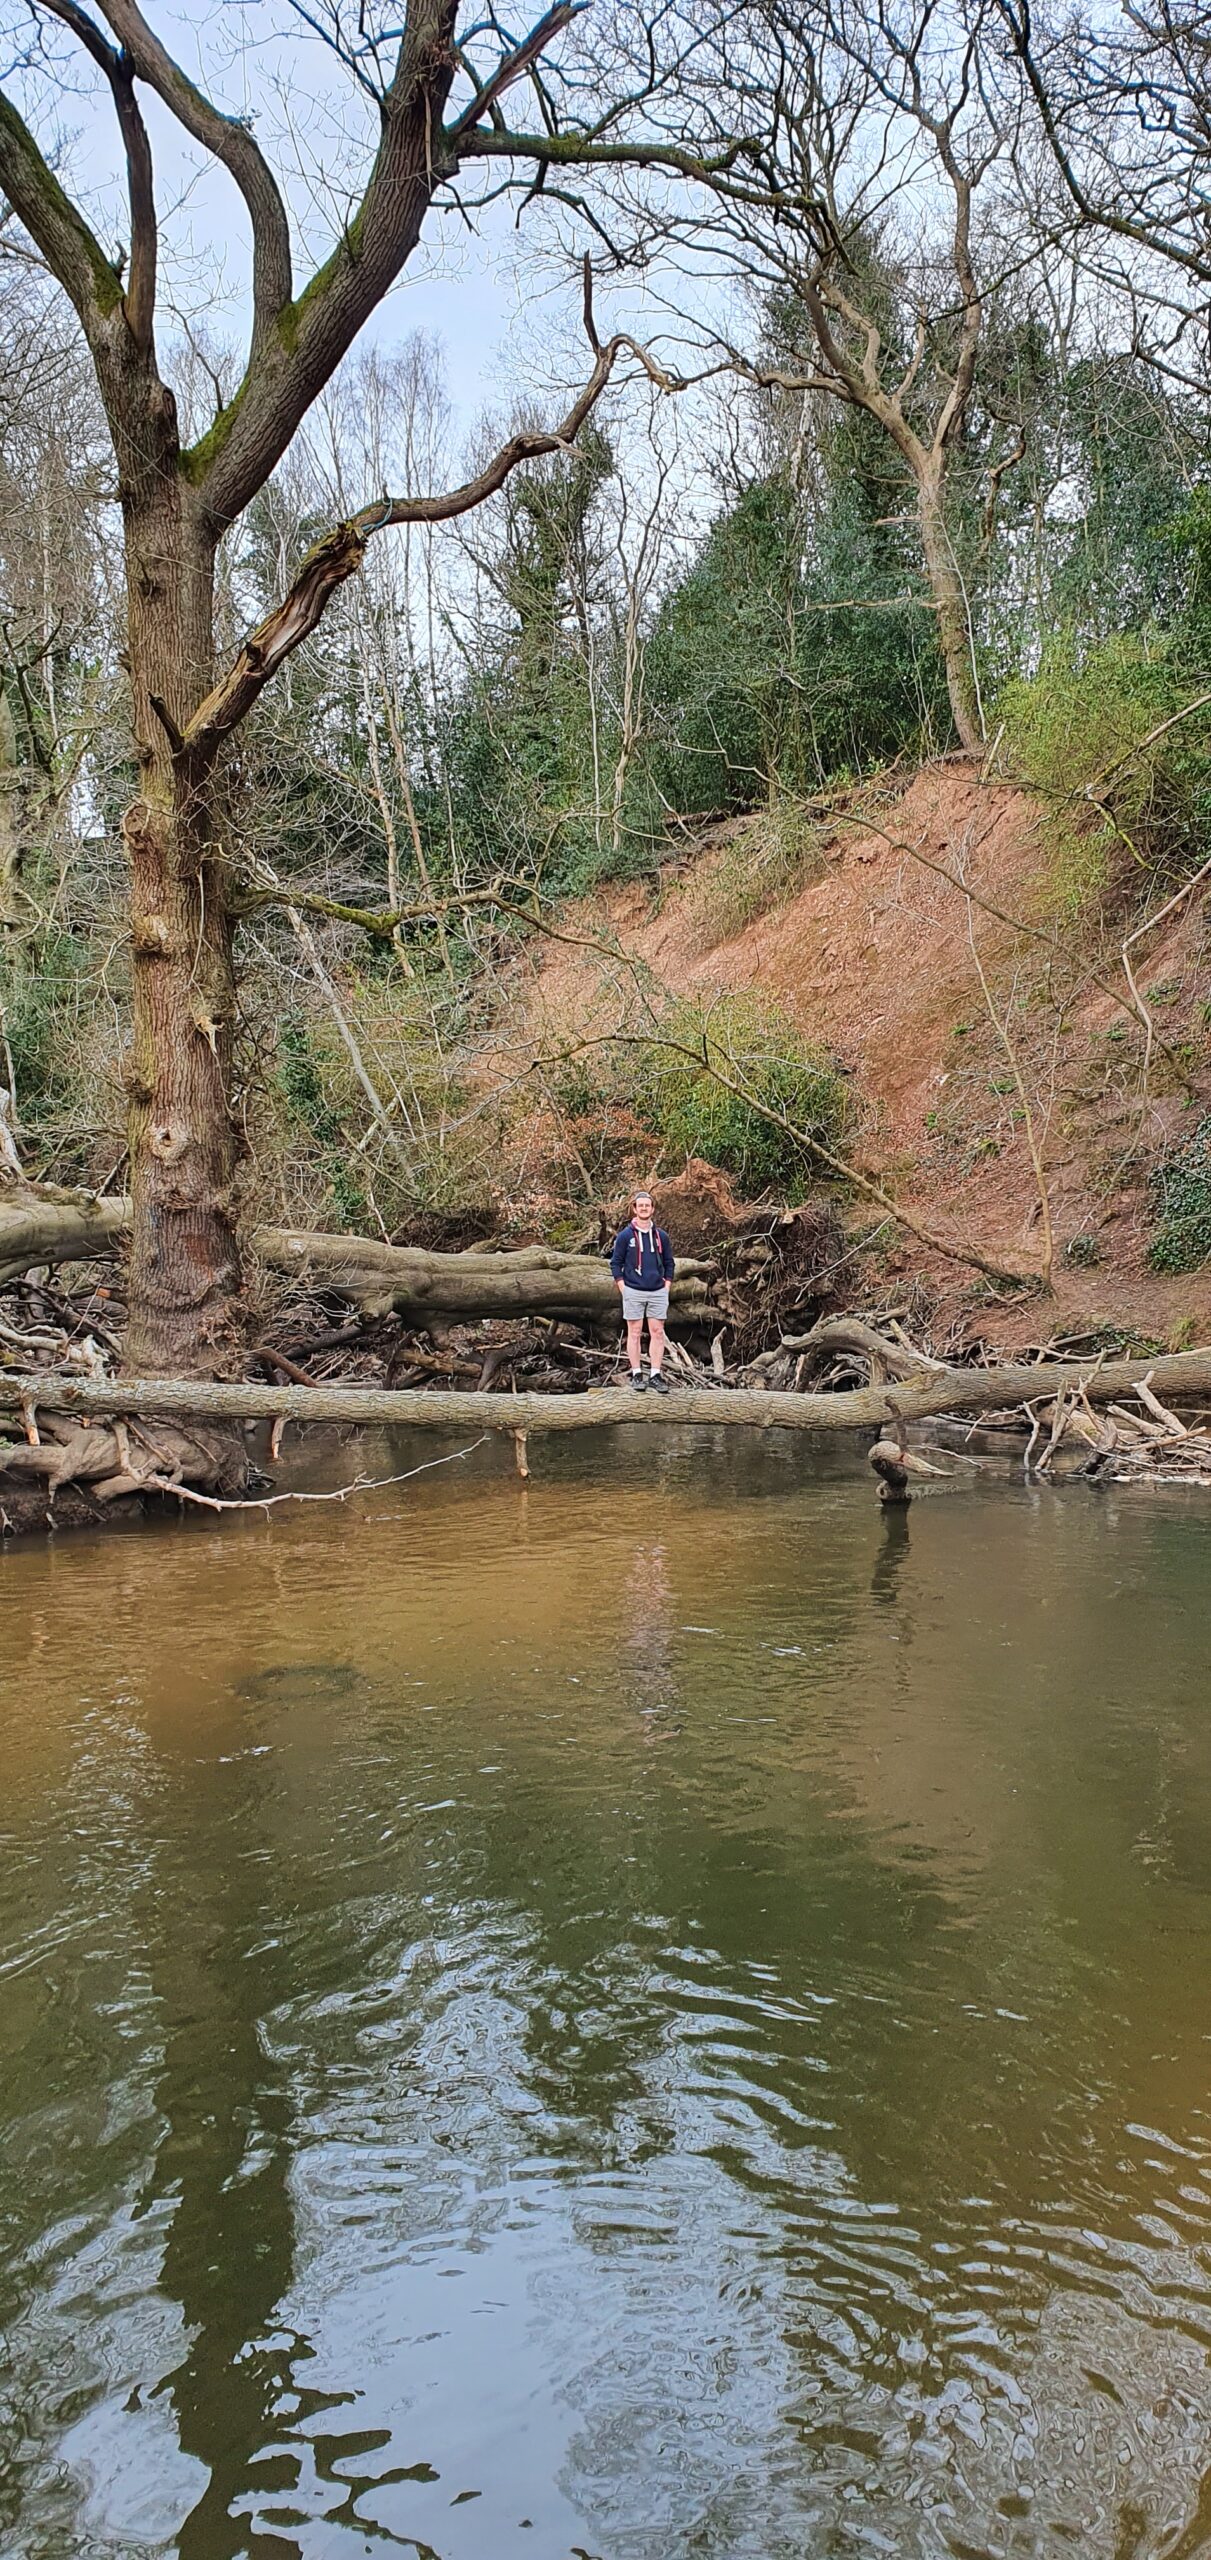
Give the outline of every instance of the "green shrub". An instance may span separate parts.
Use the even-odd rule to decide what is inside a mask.
[[[1035,678],[1014,680],[1004,688],[998,705],[1010,765],[1052,802],[1045,824],[1049,903],[1072,918],[1122,888],[1135,868],[1180,876],[1202,858],[1211,824],[1211,721],[1206,712],[1176,723],[1159,737],[1153,734],[1191,698],[1189,681],[1172,658],[1131,637],[1115,638],[1079,657],[1070,636],[1054,645]]]
[[[340,1120],[325,1087],[322,1053],[313,1028],[303,1013],[294,1012],[283,1017],[278,1034],[278,1073],[282,1094],[291,1120],[306,1129],[322,1145],[339,1143],[343,1136]]]
[[[328,1026],[296,1011],[284,1016],[278,1032],[277,1077],[290,1132],[306,1139],[312,1181],[318,1186],[316,1215],[342,1229],[357,1231],[367,1223],[367,1197],[355,1167],[357,1163],[333,1094],[334,1068],[338,1073],[344,1059],[326,1053],[324,1036]]]
[[[51,1120],[76,1099],[83,1080],[79,1045],[81,1007],[98,957],[79,936],[53,928],[40,935],[24,966],[10,968],[3,989],[4,1029],[12,1059],[19,1111],[24,1122],[36,1126]]]
[[[441,1015],[420,976],[404,980],[374,964],[341,972],[341,1009],[382,1110],[374,1112],[328,1004],[302,996],[272,1025],[273,1069],[255,1142],[263,1183],[275,1184],[282,1223],[388,1233],[421,1215],[445,1217],[456,1211],[488,1216],[507,1162],[507,1120],[503,1111],[470,1111],[460,1013],[453,1006]]]
[[[1150,1188],[1158,1225],[1147,1255],[1153,1270],[1179,1275],[1198,1271],[1211,1260],[1211,1114],[1204,1117],[1184,1145],[1172,1151],[1151,1174]]]
[[[640,1108],[643,1073],[634,1051],[593,1050],[565,1063],[548,1077],[546,1090],[560,1120],[554,1171],[564,1164],[569,1151],[573,1152],[593,1193],[606,1194],[623,1189],[630,1180],[650,1168],[659,1151],[659,1140],[650,1118]]]
[[[704,1008],[687,1003],[674,1007],[661,1027],[674,1048],[653,1044],[648,1071],[647,1108],[667,1153],[700,1157],[733,1175],[748,1197],[772,1189],[789,1198],[801,1197],[812,1172],[812,1152],[791,1131],[800,1131],[835,1154],[842,1144],[848,1116],[848,1093],[837,1067],[772,1008],[750,997],[732,996]],[[785,1116],[789,1129],[767,1116],[769,1110]]]
[[[1094,1234],[1082,1231],[1070,1239],[1065,1249],[1065,1260],[1070,1266],[1080,1269],[1096,1268],[1102,1264],[1104,1257],[1102,1245]]]
[[[802,1197],[816,1170],[811,1149],[795,1132],[837,1154],[843,1148],[849,1116],[849,1093],[840,1071],[771,1006],[748,996],[729,996],[704,1005],[688,1001],[669,1005],[650,1019],[650,1036],[632,1034],[565,1064],[549,1089],[575,1139],[579,1157],[602,1187],[615,1187],[640,1167],[649,1172],[696,1157],[730,1174],[747,1197],[770,1190],[794,1202]],[[766,1114],[784,1114],[788,1128]]]

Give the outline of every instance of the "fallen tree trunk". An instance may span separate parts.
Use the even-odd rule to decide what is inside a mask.
[[[369,1238],[263,1227],[251,1239],[252,1254],[271,1270],[348,1298],[371,1317],[393,1311],[421,1321],[432,1315],[449,1319],[538,1314],[572,1320],[617,1315],[618,1297],[607,1265],[600,1257],[537,1247],[510,1252],[443,1253],[386,1245]],[[0,1286],[37,1266],[102,1258],[129,1232],[130,1202],[79,1195],[56,1200],[23,1187],[0,1199]],[[693,1259],[681,1262],[672,1287],[673,1308],[678,1315],[718,1319],[706,1286],[713,1266]]]
[[[105,1257],[129,1230],[130,1206],[126,1199],[104,1200],[87,1195],[67,1196],[57,1200],[23,1185],[7,1191],[0,1202],[0,1286],[22,1275],[34,1266]]]
[[[1211,1348],[1175,1354],[1084,1365],[1072,1362],[971,1369],[940,1368],[918,1382],[881,1385],[827,1394],[679,1389],[666,1402],[637,1397],[628,1389],[557,1395],[391,1390],[143,1380],[101,1382],[40,1375],[0,1378],[0,1411],[61,1413],[85,1416],[140,1415],[407,1427],[442,1433],[564,1432],[613,1424],[779,1428],[817,1434],[879,1425],[888,1418],[909,1422],[945,1412],[977,1412],[1043,1400],[1079,1386],[1093,1402],[1106,1402],[1147,1381],[1164,1396],[1211,1395]]]
[[[449,1254],[376,1243],[369,1239],[261,1227],[252,1235],[253,1254],[267,1267],[349,1298],[371,1315],[394,1311],[413,1318],[545,1315],[570,1319],[618,1315],[618,1293],[604,1259],[537,1246],[512,1252],[471,1251]],[[672,1306],[679,1315],[712,1316],[706,1283],[712,1266],[692,1260],[680,1263],[672,1287]]]

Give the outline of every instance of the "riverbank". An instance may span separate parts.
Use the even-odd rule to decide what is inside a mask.
[[[1052,806],[970,760],[948,760],[839,795],[832,813],[804,828],[789,862],[765,813],[710,828],[651,882],[612,886],[567,914],[560,939],[538,940],[513,975],[507,1019],[491,1053],[491,1079],[503,1083],[534,1055],[556,1057],[601,1038],[620,1017],[620,986],[633,971],[647,1006],[683,1002],[704,1018],[735,1001],[764,1004],[838,1063],[851,1098],[853,1158],[920,1224],[1024,1275],[1041,1272],[1051,1240],[1048,1328],[1146,1338],[1166,1348],[1211,1334],[1211,1268],[1189,1242],[1167,1241],[1165,1166],[1175,1167],[1211,1110],[1211,908],[1205,879],[1150,918],[1123,896],[1070,913],[1056,899]],[[1037,1338],[1038,1309],[931,1249],[919,1232],[855,1197],[848,1224],[868,1241],[840,1280],[840,1304],[908,1303],[914,1328],[1011,1358]],[[547,1080],[531,1111],[529,1156],[555,1167],[574,1137]],[[1193,1155],[1185,1192],[1197,1190]]]

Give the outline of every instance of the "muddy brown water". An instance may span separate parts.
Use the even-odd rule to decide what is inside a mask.
[[[1211,2543],[1211,1524],[1184,1498],[1007,1490],[926,1500],[889,1524],[851,1454],[687,1433],[657,1447],[622,1435],[537,1447],[528,1490],[497,1446],[371,1499],[0,1555],[0,2330],[0,2547],[7,2560],[342,2560],[394,2551],[462,2560],[790,2560],[1079,2553],[1095,2560],[1195,2560]]]

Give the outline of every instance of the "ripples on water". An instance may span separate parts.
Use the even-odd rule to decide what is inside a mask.
[[[1210,1602],[1203,1517],[1115,1496],[948,1498],[884,1523],[856,1471],[777,1444],[745,1453],[696,1441],[541,1452],[527,1493],[493,1451],[373,1504],[0,1556],[5,1791],[0,1804],[0,2546],[7,2559],[335,2560],[393,2549],[450,2560],[743,2560],[1076,2552],[1110,2560],[1211,2554]]]

